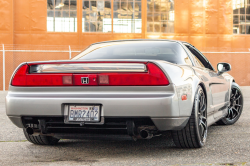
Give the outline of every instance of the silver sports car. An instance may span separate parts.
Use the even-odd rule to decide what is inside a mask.
[[[46,145],[56,144],[60,138],[79,135],[83,137],[91,135],[103,136],[108,134],[117,135],[127,134],[134,139],[148,139],[171,131],[174,142],[177,147],[188,148],[198,148],[205,145],[208,127],[214,123],[222,125],[230,125],[235,123],[240,117],[243,107],[243,99],[242,92],[232,76],[226,73],[232,69],[229,63],[218,63],[217,72],[202,53],[189,43],[169,40],[121,40],[96,43],[90,46],[71,60],[61,61],[27,62],[20,65],[15,71],[11,79],[8,94],[6,98],[6,112],[11,121],[17,126],[23,130],[27,140],[35,144]]]

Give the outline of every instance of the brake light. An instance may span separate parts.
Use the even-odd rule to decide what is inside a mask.
[[[29,65],[27,64],[21,66],[14,76],[12,80],[11,85],[16,86],[165,86],[169,84],[169,82],[167,78],[161,69],[156,65],[152,63],[147,63],[146,65],[147,69],[143,72],[114,72],[100,73],[86,74],[64,73],[34,73],[29,73]]]

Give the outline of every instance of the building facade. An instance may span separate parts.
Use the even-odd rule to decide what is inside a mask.
[[[0,69],[0,75],[2,75],[0,82],[0,89],[6,89],[13,71],[21,62],[41,60],[69,59],[69,47],[71,57],[75,56],[79,51],[85,48],[92,43],[109,40],[132,39],[170,39],[186,41],[192,44],[203,52],[212,63],[215,68],[218,62],[229,62],[232,66],[231,73],[240,85],[250,85],[250,67],[247,66],[250,61],[250,0],[0,0],[0,40],[0,64],[3,65]]]

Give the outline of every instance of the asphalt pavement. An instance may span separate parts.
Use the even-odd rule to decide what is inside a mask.
[[[209,165],[250,165],[250,92],[250,87],[241,87],[244,95],[244,107],[242,115],[238,122],[230,126],[225,126],[213,125],[209,127],[207,142],[205,147],[198,149],[179,149],[174,146],[170,135],[162,137],[156,137],[150,140],[140,140],[135,142],[128,139],[126,140],[117,138],[102,140],[95,140],[91,139],[85,140],[73,140],[63,139],[55,146],[40,146],[29,143],[25,138],[21,129],[13,125],[6,115],[5,110],[4,97],[7,92],[0,92],[0,165],[94,165],[158,165],[200,165],[204,166]]]

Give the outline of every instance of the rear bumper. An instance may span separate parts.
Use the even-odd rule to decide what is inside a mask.
[[[175,130],[179,130],[185,127],[189,119],[189,117],[181,117],[177,118],[150,118],[159,131]],[[18,127],[21,128],[25,128],[22,119],[22,117],[18,116],[9,116],[9,118],[12,122],[14,124]],[[138,119],[140,119],[139,116]],[[74,128],[73,125],[72,128]],[[64,128],[62,127],[61,127],[62,129]]]
[[[75,104],[101,104],[101,118],[110,117],[130,117],[137,118],[145,117],[150,118],[157,128],[157,129],[162,131],[169,130],[177,130],[183,128],[186,124],[189,118],[185,116],[180,115],[179,110],[178,98],[175,91],[174,85],[171,85],[164,87],[112,87],[100,87],[96,88],[86,87],[73,87],[55,88],[51,87],[41,88],[21,88],[11,87],[6,98],[6,112],[12,122],[18,127],[23,128],[22,117],[27,116],[33,117],[42,116],[50,117],[57,116],[65,117],[65,105],[74,103]]]

